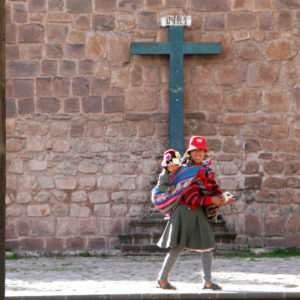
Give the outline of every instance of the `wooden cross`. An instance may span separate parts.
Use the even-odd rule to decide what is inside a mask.
[[[169,42],[131,42],[131,54],[139,54],[154,55],[161,54],[170,56],[169,64],[170,66],[169,94],[169,148],[173,148],[183,154],[184,150],[184,114],[183,75],[183,55],[202,54],[220,54],[222,50],[220,42],[212,43],[204,43],[184,42],[184,26],[169,26]]]

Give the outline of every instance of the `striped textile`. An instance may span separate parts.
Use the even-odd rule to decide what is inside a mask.
[[[151,200],[155,207],[163,213],[163,214],[167,215],[171,215],[176,206],[177,202],[181,197],[187,187],[189,187],[196,178],[200,176],[210,177],[214,176],[213,172],[208,166],[212,161],[202,163],[200,166],[192,166],[184,165],[180,167],[176,174],[169,177],[168,185],[176,185],[175,191],[171,192],[163,192],[156,187],[152,189]]]

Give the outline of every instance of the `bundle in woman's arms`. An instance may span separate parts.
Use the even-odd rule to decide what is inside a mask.
[[[219,211],[219,207],[215,205],[208,205],[210,206],[206,206],[205,209],[206,216],[210,219],[212,218],[216,223],[218,220]],[[235,199],[236,201],[237,197],[236,196],[232,194],[228,191],[224,192],[222,195],[223,199],[224,197],[225,203],[226,205],[231,198]]]

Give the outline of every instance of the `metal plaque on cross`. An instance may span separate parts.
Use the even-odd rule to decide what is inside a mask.
[[[161,19],[162,26],[169,26],[169,38],[168,42],[131,42],[131,54],[152,55],[169,55],[170,78],[169,81],[169,148],[173,148],[183,154],[184,150],[184,106],[183,83],[183,59],[184,55],[201,54],[220,54],[222,51],[221,42],[204,42],[200,43],[194,42],[184,42],[184,25],[188,26],[191,25],[191,16],[168,16]]]

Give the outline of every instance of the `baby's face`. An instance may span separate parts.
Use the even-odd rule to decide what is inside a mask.
[[[167,170],[171,173],[176,173],[178,171],[179,167],[179,165],[171,165],[167,167]]]

